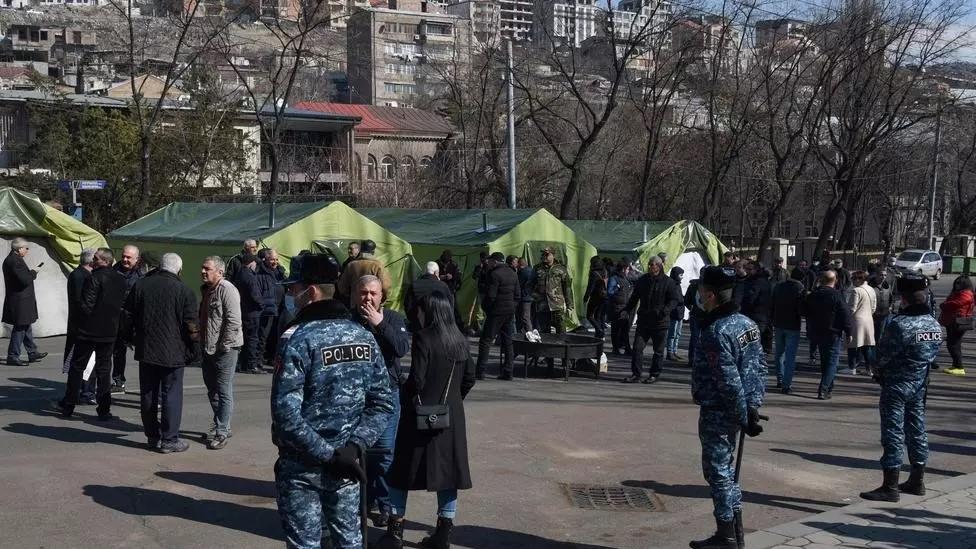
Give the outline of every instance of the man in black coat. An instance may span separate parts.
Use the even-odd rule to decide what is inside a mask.
[[[426,264],[426,272],[412,283],[404,298],[404,308],[407,314],[408,325],[411,332],[417,332],[421,327],[418,315],[420,302],[423,298],[436,292],[440,293],[454,303],[454,295],[449,286],[440,278],[439,263],[431,261]]]
[[[641,381],[643,362],[643,353],[648,341],[652,343],[654,352],[649,375],[642,383],[656,383],[661,374],[671,311],[681,303],[682,297],[680,289],[673,279],[664,272],[662,260],[657,256],[652,256],[649,261],[647,273],[638,280],[625,310],[631,315],[636,308],[638,317],[632,349],[632,376],[622,380],[626,383],[636,383]]]
[[[631,271],[631,266],[629,262],[621,260],[610,276],[607,289],[608,297],[607,309],[611,327],[611,345],[613,354],[620,354],[631,355],[631,349],[629,334],[631,323],[631,317],[626,308],[633,293],[633,283],[630,279]]]
[[[809,339],[812,345],[816,345],[820,352],[821,379],[818,391],[818,398],[822,400],[830,400],[842,345],[853,336],[853,320],[851,311],[841,294],[835,287],[837,283],[837,276],[834,271],[828,270],[821,273],[819,279],[819,287],[807,296],[805,307]]]
[[[111,249],[101,247],[95,254],[92,274],[84,283],[80,306],[81,315],[64,398],[58,402],[58,407],[63,416],[71,416],[80,396],[83,374],[91,355],[95,353],[95,363],[97,415],[100,420],[110,420],[111,395],[110,386],[113,350],[118,336],[123,307],[126,297],[126,285],[124,277],[112,268],[114,259]]]
[[[772,351],[772,344],[773,334],[770,322],[770,316],[772,305],[772,285],[770,281],[770,274],[760,262],[750,261],[745,264],[746,279],[743,288],[743,295],[740,309],[743,314],[755,322],[760,331],[763,351],[768,354]]]
[[[486,267],[487,288],[483,306],[486,316],[484,326],[479,341],[479,350],[476,368],[476,379],[484,379],[484,370],[487,363],[490,347],[495,338],[500,335],[502,349],[504,360],[498,380],[512,380],[513,365],[512,330],[517,301],[521,297],[517,273],[505,261],[505,256],[499,252],[495,252],[489,257]]]
[[[684,296],[684,305],[689,309],[689,327],[690,333],[688,347],[688,363],[694,365],[694,359],[701,333],[701,328],[702,324],[705,320],[706,312],[702,309],[697,300],[698,290],[700,283],[700,279],[695,279],[690,282],[687,290]]]
[[[806,293],[802,281],[805,275],[803,271],[794,270],[791,275],[791,279],[776,285],[773,291],[771,322],[775,332],[775,361],[777,369],[777,387],[782,389],[783,394],[790,394],[802,321]]]
[[[238,290],[241,298],[242,327],[244,339],[244,345],[238,359],[237,372],[260,374],[264,372],[259,363],[260,322],[262,313],[265,309],[265,291],[262,291],[262,285],[256,274],[258,265],[256,256],[248,254],[240,258],[241,267],[232,281]]]
[[[18,238],[11,240],[11,252],[3,262],[2,269],[4,279],[5,295],[1,321],[12,326],[8,347],[6,363],[12,366],[25,366],[32,362],[38,362],[48,354],[39,352],[34,341],[31,326],[38,318],[38,313],[34,288],[34,281],[38,271],[29,269],[24,259],[29,254],[29,245],[26,239]],[[27,348],[28,361],[20,361],[21,347]]]
[[[284,268],[279,264],[277,251],[270,248],[264,248],[258,252],[258,265],[255,272],[263,298],[263,306],[259,322],[259,334],[257,356],[259,369],[262,362],[271,364],[273,357],[277,340],[275,328],[279,312],[284,300],[284,288],[280,283],[286,279]]]
[[[140,281],[128,295],[125,309],[134,333],[135,357],[139,364],[142,421],[149,448],[164,453],[181,452],[188,449],[189,445],[178,437],[181,420],[184,366],[199,360],[199,308],[197,298],[191,289],[180,280],[179,274],[182,269],[182,258],[173,252],[162,255],[158,272]]]
[[[534,301],[533,297],[534,277],[535,271],[528,264],[524,258],[518,258],[518,266],[516,272],[520,290],[518,305],[518,311],[516,317],[518,332],[524,333],[532,331],[534,326],[533,315],[533,309]]]
[[[93,268],[94,256],[97,250],[90,248],[85,248],[80,255],[79,267],[75,268],[67,277],[68,318],[64,350],[63,372],[67,374],[70,370],[70,366],[79,326],[82,322],[83,315],[81,307],[84,285],[90,279]],[[88,381],[83,381],[80,400],[81,404],[96,404],[94,389],[96,378],[90,377]]]
[[[113,266],[115,270],[122,275],[126,283],[126,293],[132,290],[135,284],[145,275],[146,269],[141,257],[141,253],[138,247],[126,244],[123,248],[121,259]],[[113,353],[112,394],[125,393],[125,373],[128,342],[123,332],[117,338]]]
[[[233,282],[237,276],[242,267],[242,259],[246,256],[256,256],[259,250],[258,244],[256,239],[247,239],[243,243],[241,252],[231,257],[226,264],[225,278]]]

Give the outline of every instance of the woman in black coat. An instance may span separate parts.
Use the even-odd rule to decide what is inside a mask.
[[[393,461],[389,474],[391,514],[387,532],[380,541],[379,549],[401,549],[407,492],[411,490],[437,491],[438,501],[438,520],[435,533],[421,542],[421,546],[434,549],[450,548],[450,538],[457,506],[457,491],[472,488],[468,459],[463,399],[475,384],[475,365],[470,356],[467,340],[456,326],[452,301],[439,291],[421,298],[418,315],[422,329],[413,335],[411,373],[401,392],[401,413]],[[439,431],[420,431],[416,424],[416,405],[438,405],[444,394],[448,387],[446,401],[449,408],[450,427]]]

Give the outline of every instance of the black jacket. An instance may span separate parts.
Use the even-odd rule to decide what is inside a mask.
[[[690,282],[688,289],[684,297],[684,306],[688,308],[690,312],[690,317],[696,321],[703,321],[706,312],[697,305],[696,295],[697,296],[700,279],[696,279]]]
[[[808,295],[806,299],[805,310],[808,338],[814,343],[828,343],[834,337],[844,334],[851,335],[853,331],[853,318],[849,307],[845,302],[840,292],[830,287],[819,287]]]
[[[483,308],[487,314],[499,316],[514,314],[516,310],[516,304],[520,297],[520,288],[517,274],[511,267],[505,264],[499,264],[487,273],[488,283],[486,296]]]
[[[82,315],[81,308],[82,294],[85,282],[91,278],[91,271],[83,267],[77,267],[67,276],[68,317],[67,324],[67,336],[73,336],[77,334],[77,329],[81,321]]]
[[[2,315],[2,322],[16,326],[33,324],[38,318],[38,314],[34,286],[34,282],[37,272],[29,269],[23,257],[11,252],[3,261],[2,268],[5,290]]]
[[[385,364],[390,374],[391,386],[395,388],[402,384],[405,379],[405,375],[401,369],[400,359],[410,352],[411,336],[407,328],[404,317],[399,313],[387,308],[382,309],[383,321],[374,329],[359,312],[359,308],[357,306],[352,314],[352,320],[364,326],[366,330],[373,334],[379,346],[384,358]]]
[[[451,280],[442,280],[448,287],[452,293],[456,293],[460,288],[462,284],[462,274],[457,263],[452,260],[450,261],[439,260],[437,261],[440,276],[451,275]]]
[[[789,273],[786,268],[774,266],[770,271],[770,282],[774,285],[784,282],[790,279]]]
[[[83,285],[80,307],[81,316],[79,322],[77,333],[78,339],[96,342],[114,342],[117,338],[120,331],[120,321],[122,317],[122,309],[126,299],[126,278],[111,267],[102,267],[94,270]]]
[[[408,324],[411,331],[415,331],[419,330],[419,320],[417,315],[420,302],[423,298],[436,292],[440,292],[451,301],[453,306],[454,300],[454,295],[449,286],[438,278],[430,274],[424,274],[416,280],[412,284],[404,299],[404,308],[407,312]]]
[[[614,287],[614,293],[608,297],[608,302],[610,309],[611,320],[617,320],[629,317],[626,313],[626,309],[633,292],[633,284],[628,277],[617,273],[613,273],[608,282],[608,294],[612,284]]]
[[[740,306],[742,313],[758,324],[764,324],[769,322],[772,305],[772,286],[770,282],[770,274],[767,270],[762,269],[746,279],[744,284],[742,302]]]
[[[265,298],[260,281],[255,273],[250,268],[242,267],[237,271],[236,278],[231,280],[237,288],[241,299],[241,307],[242,317],[259,317],[265,306]]]
[[[446,356],[433,333],[423,329],[415,335],[411,371],[401,396],[402,405],[393,462],[390,469],[390,485],[407,490],[467,489],[472,487],[468,458],[465,415],[462,401],[475,384],[475,365],[469,356],[456,359]],[[439,403],[449,378],[451,382],[447,395],[451,427],[437,433],[419,432],[416,427],[415,397],[419,395],[424,406]]]
[[[154,274],[139,281],[130,293],[126,301],[126,313],[134,330],[135,355],[136,361],[172,368],[184,366],[197,360],[199,356],[198,300],[193,291],[182,282],[178,276],[167,271],[159,270]]]
[[[632,294],[626,308],[627,312],[632,312],[637,308],[638,326],[664,328],[668,326],[671,311],[682,302],[682,298],[679,287],[669,276],[662,271],[656,276],[650,273],[643,275],[636,283]]]
[[[797,280],[790,279],[775,286],[772,299],[772,326],[777,329],[794,330],[800,331],[802,323],[801,319],[804,309],[805,291],[802,283]]]
[[[533,268],[527,266],[518,270],[517,275],[520,291],[520,303],[533,303],[533,286],[534,282],[533,279],[535,272]]]
[[[281,273],[277,269],[273,270],[269,268],[261,261],[254,273],[258,291],[261,297],[261,315],[276,315],[278,310],[279,296],[282,300],[284,296],[283,287],[278,284],[284,278],[279,278]]]
[[[805,291],[808,293],[815,290],[817,274],[812,268],[800,269],[800,267],[795,267],[793,273],[798,271],[803,274],[802,281],[801,281]]]
[[[676,307],[670,312],[670,319],[672,322],[684,320],[685,310],[684,300],[682,296],[682,299]],[[681,283],[678,277],[685,272],[679,267],[672,268],[671,276],[678,288],[680,297]],[[681,270],[676,275],[676,270]]]

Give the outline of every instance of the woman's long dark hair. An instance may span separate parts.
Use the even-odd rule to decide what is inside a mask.
[[[423,329],[432,331],[440,347],[439,351],[453,359],[460,360],[466,358],[469,352],[467,340],[456,325],[453,305],[449,298],[441,292],[436,291],[420,299],[419,305],[421,313]]]
[[[962,291],[967,289],[973,292],[974,288],[973,282],[970,277],[965,275],[961,275],[954,280],[953,287],[954,292]]]

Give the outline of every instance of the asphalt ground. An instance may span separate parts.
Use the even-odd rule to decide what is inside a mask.
[[[128,394],[116,397],[112,410],[120,419],[106,423],[94,421],[94,407],[79,406],[74,419],[61,419],[48,404],[63,394],[65,377],[61,373],[62,338],[42,339],[40,348],[52,354],[42,362],[28,367],[0,367],[0,548],[106,547],[175,548],[256,548],[284,546],[274,498],[273,467],[277,452],[270,439],[270,376],[238,375],[235,381],[234,435],[225,449],[210,452],[201,441],[212,416],[198,368],[186,371],[182,430],[191,447],[187,453],[166,455],[146,451],[139,416],[136,365],[130,365]],[[464,548],[679,548],[713,529],[711,500],[701,473],[696,408],[690,399],[688,365],[668,363],[657,385],[627,385],[617,382],[630,372],[627,359],[611,357],[610,372],[598,380],[583,374],[568,381],[540,379],[479,382],[465,402],[474,489],[461,493],[454,546]],[[802,343],[793,396],[771,390],[764,410],[771,418],[763,436],[748,440],[742,476],[747,530],[764,529],[858,501],[857,493],[880,483],[878,387],[867,377],[840,376],[832,401],[816,401],[817,369],[806,366],[807,346]],[[934,372],[928,400],[931,481],[976,471],[976,424],[973,420],[976,391],[976,338],[971,333],[964,344],[971,376],[958,378]],[[574,508],[563,487],[569,483],[650,489],[658,511],[601,511]],[[434,494],[410,494],[406,540],[418,542],[435,523]],[[935,282],[936,295],[944,295],[951,281]]]

